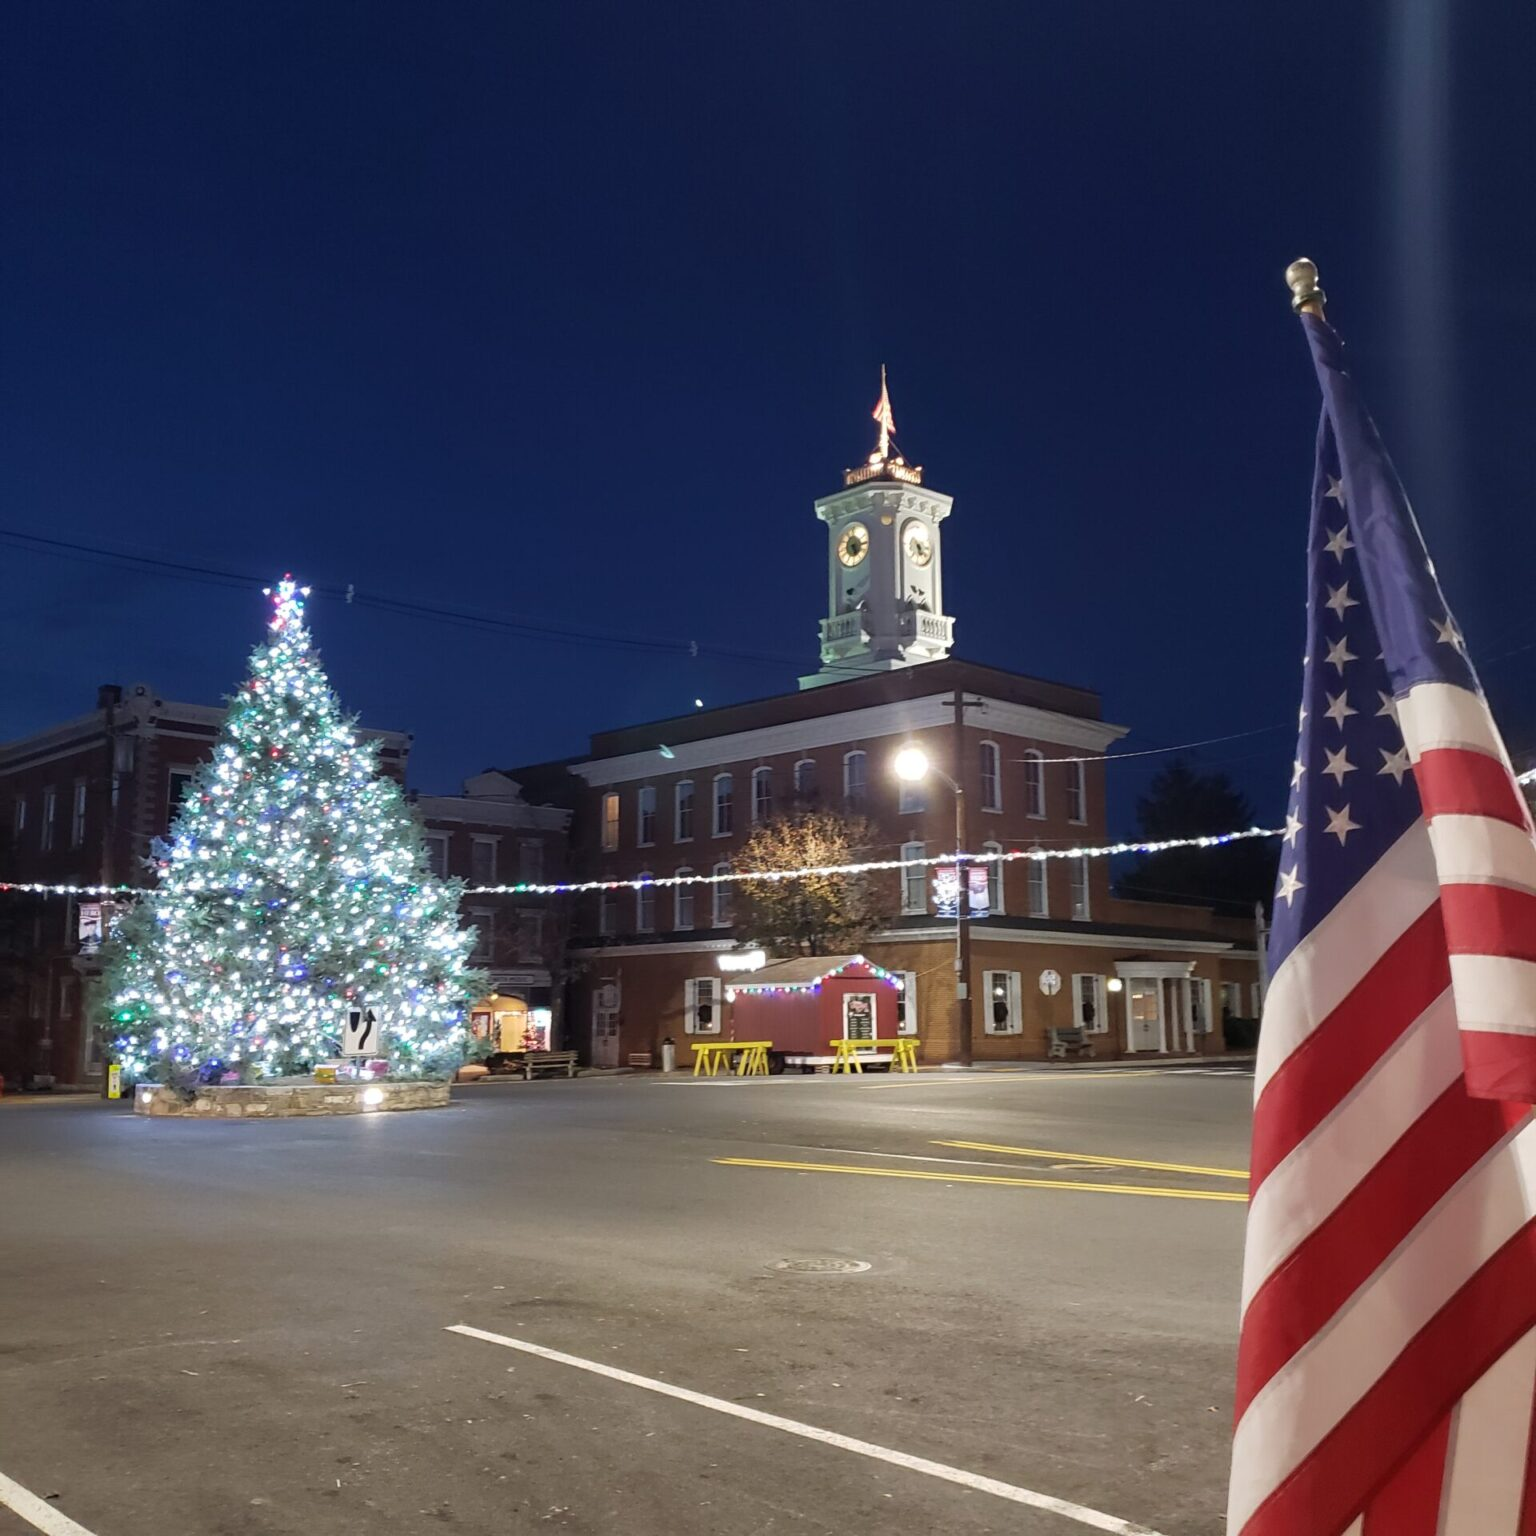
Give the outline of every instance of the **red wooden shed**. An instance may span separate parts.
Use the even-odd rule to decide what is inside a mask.
[[[771,1040],[774,1054],[826,1056],[830,1041],[839,1038],[893,1039],[897,1032],[897,1001],[902,984],[901,978],[857,954],[805,957],[772,963],[750,974],[750,979],[729,983],[726,996],[732,1005],[731,1030],[737,1040]]]

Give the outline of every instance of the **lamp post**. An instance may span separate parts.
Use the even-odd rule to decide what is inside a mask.
[[[910,743],[898,751],[893,762],[894,772],[900,780],[910,783],[921,783],[931,773],[941,779],[953,792],[955,809],[956,895],[955,993],[956,1005],[956,1056],[958,1065],[970,1066],[972,1062],[972,1014],[969,990],[970,954],[969,896],[964,853],[967,842],[964,789],[954,778],[931,763],[922,747]]]

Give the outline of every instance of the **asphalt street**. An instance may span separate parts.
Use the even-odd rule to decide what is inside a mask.
[[[449,1111],[221,1125],[148,1120],[95,1100],[0,1104],[4,1213],[0,1234],[0,1472],[97,1536],[349,1536],[350,1532],[801,1533],[1082,1533],[1084,1514],[1039,1508],[1039,1494],[1172,1536],[1218,1536],[1228,1447],[1251,1078],[1241,1073],[1075,1071],[699,1081],[640,1076],[463,1086]],[[727,1411],[731,1405],[862,1443],[850,1448]],[[959,1480],[901,1462],[904,1455],[960,1472]],[[34,1528],[0,1510],[0,1534]],[[483,1334],[572,1357],[529,1354]]]

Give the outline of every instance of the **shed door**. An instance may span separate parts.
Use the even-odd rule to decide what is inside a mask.
[[[850,992],[843,995],[843,1038],[862,1039],[876,1039],[876,996],[872,993],[858,993]]]

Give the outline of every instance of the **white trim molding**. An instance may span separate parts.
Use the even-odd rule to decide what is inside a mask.
[[[926,729],[953,728],[952,693],[943,693],[906,701],[889,703],[677,744],[673,749],[673,771],[686,774],[729,764],[754,763],[760,759],[877,739],[906,736]],[[1102,721],[981,696],[977,714],[992,733],[1100,753],[1129,729]],[[570,764],[570,771],[595,788],[656,776],[657,753],[654,749]]]

